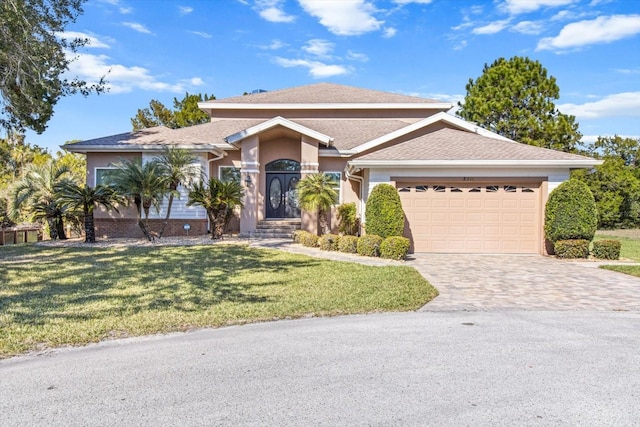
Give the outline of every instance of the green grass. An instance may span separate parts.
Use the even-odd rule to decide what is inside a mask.
[[[604,265],[599,267],[600,268],[619,272],[638,277],[640,277],[640,266],[626,265]]]
[[[377,267],[318,259],[274,250],[261,250],[239,245],[131,247],[47,247],[31,245],[0,246],[0,359],[30,351],[66,345],[80,345],[116,337],[134,336],[215,326],[315,315],[319,316],[384,311],[403,311],[416,309],[437,296],[437,291],[425,281],[415,269],[404,266]]]

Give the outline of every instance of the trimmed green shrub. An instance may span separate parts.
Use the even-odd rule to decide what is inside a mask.
[[[357,251],[358,255],[375,257],[379,256],[380,245],[382,244],[383,238],[377,235],[372,234],[368,234],[358,238],[357,247]]]
[[[392,236],[387,238],[381,243],[380,248],[380,256],[383,258],[387,258],[397,260],[401,260],[405,259],[410,247],[410,240],[405,237],[396,236]]]
[[[545,209],[545,237],[552,242],[556,242],[560,240],[567,240],[582,239],[592,241],[596,231],[598,218],[596,204],[592,193],[585,183],[571,178],[553,190],[549,196]]]
[[[359,220],[357,216],[357,210],[356,205],[353,201],[352,203],[344,203],[338,206],[337,210],[339,223],[338,226],[338,231],[345,235],[350,235],[354,236],[358,234],[359,228]]]
[[[318,245],[318,241],[319,237],[313,233],[305,232],[304,233],[300,235],[300,243],[305,246],[310,247],[317,247]]]
[[[333,234],[323,234],[318,240],[318,245],[322,250],[329,251],[337,251],[340,238],[340,236]]]
[[[559,258],[570,259],[583,258],[587,258],[589,254],[589,240],[581,239],[571,239],[567,240],[560,240],[555,242],[554,247],[555,255]]]
[[[592,252],[593,256],[599,259],[616,260],[620,258],[621,242],[617,240],[601,240],[593,242],[593,247]]]
[[[292,235],[294,244],[295,243],[301,243],[301,237],[304,233],[308,233],[307,231],[301,230],[295,230]]]
[[[396,188],[388,184],[378,184],[373,189],[366,203],[366,211],[365,215],[366,229],[367,234],[371,234],[378,235],[384,238],[392,236],[403,236],[405,218],[400,199]]]
[[[338,244],[338,251],[346,253],[357,253],[358,237],[349,235],[345,235],[340,237]]]

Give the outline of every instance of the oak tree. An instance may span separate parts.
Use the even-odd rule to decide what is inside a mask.
[[[76,78],[70,80],[64,76],[76,52],[87,43],[86,39],[76,38],[69,40],[63,37],[66,27],[75,21],[83,11],[81,6],[84,0],[1,0],[0,8],[0,126],[11,132],[29,129],[42,134],[54,112],[54,107],[61,97],[81,92],[85,96],[93,92],[99,93],[104,91],[104,79],[93,85]]]

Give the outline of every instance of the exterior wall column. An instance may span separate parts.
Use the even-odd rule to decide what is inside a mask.
[[[308,174],[319,173],[318,142],[302,134],[301,141],[301,179],[304,179]],[[314,212],[309,212],[303,209],[301,213],[301,228],[314,234],[318,232],[318,215]]]
[[[259,202],[259,180],[260,176],[259,151],[259,137],[256,135],[242,141],[241,146],[241,182],[244,188],[245,193],[240,218],[240,236],[248,236],[257,229]],[[250,178],[250,184],[247,184],[247,178]]]

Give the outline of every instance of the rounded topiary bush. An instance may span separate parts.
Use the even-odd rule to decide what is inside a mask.
[[[563,183],[550,193],[545,209],[545,237],[552,242],[563,240],[582,239],[592,241],[596,231],[598,218],[596,204],[592,193],[587,185],[581,181],[572,179]]]
[[[340,236],[333,234],[325,234],[318,239],[318,245],[322,250],[329,251],[337,251],[340,238]]]
[[[397,260],[401,260],[405,259],[410,247],[410,241],[408,238],[399,236],[394,236],[386,238],[381,244],[380,247],[380,257],[385,258]]]
[[[340,237],[338,244],[338,251],[346,253],[357,253],[357,247],[358,237],[349,235],[345,235]]]
[[[375,257],[379,256],[379,252],[380,246],[383,241],[383,238],[377,235],[372,234],[368,234],[358,238],[357,247],[357,251],[358,255]]]
[[[592,252],[593,256],[600,259],[612,260],[616,260],[620,258],[621,242],[617,240],[600,240],[593,243],[593,247]]]
[[[583,258],[587,258],[589,254],[589,245],[590,241],[583,239],[571,239],[569,240],[560,240],[555,242],[554,247],[555,255],[559,258],[570,259]]]
[[[305,232],[300,235],[300,242],[303,246],[312,247],[317,247],[319,238],[318,236],[312,233],[306,232]]]
[[[293,242],[296,243],[301,243],[301,237],[304,233],[308,233],[307,231],[301,230],[297,230],[292,233]]]
[[[392,236],[403,236],[405,218],[399,195],[395,187],[388,184],[378,184],[373,189],[366,203],[365,220],[367,234],[372,234],[380,236],[384,238]]]

